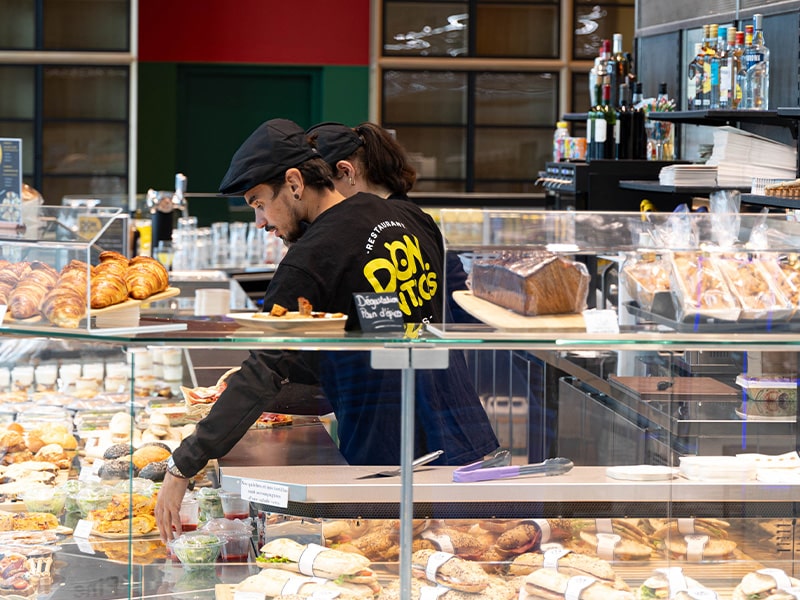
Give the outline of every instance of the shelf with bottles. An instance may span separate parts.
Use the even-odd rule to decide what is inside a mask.
[[[648,113],[648,118],[655,120],[669,121],[684,124],[688,124],[712,126],[731,125],[738,123],[750,123],[788,127],[792,130],[792,135],[796,137],[797,120],[800,119],[800,108],[779,108],[775,110],[724,110],[718,109],[657,112]]]
[[[620,188],[649,192],[660,193],[668,193],[706,196],[716,191],[726,189],[735,189],[741,192],[749,192],[751,187],[743,188],[732,188],[713,186],[690,186],[662,185],[656,180],[622,180],[618,183]],[[682,161],[676,161],[677,164]]]

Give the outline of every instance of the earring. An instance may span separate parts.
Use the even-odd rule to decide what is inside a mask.
[[[294,195],[294,199],[296,200],[300,200],[300,195],[296,193]]]
[[[348,179],[350,185],[353,186],[355,185],[355,182],[352,176],[349,176]]]

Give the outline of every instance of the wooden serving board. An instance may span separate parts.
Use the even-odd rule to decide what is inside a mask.
[[[457,291],[453,293],[453,298],[459,306],[472,316],[495,329],[509,331],[542,330],[576,330],[585,331],[586,325],[583,316],[579,314],[567,314],[532,316],[524,316],[485,300],[475,297],[470,291]]]
[[[90,316],[95,316],[105,314],[123,309],[135,307],[139,306],[143,304],[165,299],[176,296],[180,294],[180,289],[176,287],[169,287],[163,291],[141,300],[129,298],[128,300],[106,307],[99,309],[90,309]]]
[[[613,385],[644,401],[663,400],[704,401],[741,401],[740,391],[735,388],[710,377],[681,377],[663,378],[659,377],[621,376],[611,374],[608,381]],[[658,389],[660,384],[663,389]],[[670,384],[668,388],[665,383]]]

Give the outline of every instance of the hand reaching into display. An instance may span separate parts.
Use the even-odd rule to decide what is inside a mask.
[[[166,543],[182,533],[180,514],[180,509],[183,498],[189,483],[188,479],[180,478],[167,473],[159,491],[154,513],[162,542]]]

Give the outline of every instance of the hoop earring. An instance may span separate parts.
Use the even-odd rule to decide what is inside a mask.
[[[355,185],[355,182],[352,176],[351,175],[348,179],[350,185],[353,186]]]

